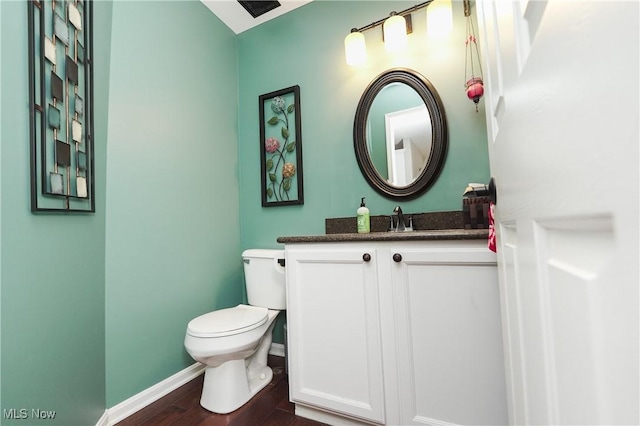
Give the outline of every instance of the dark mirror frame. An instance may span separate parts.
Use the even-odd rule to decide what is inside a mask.
[[[398,199],[412,199],[424,193],[437,179],[445,162],[448,146],[448,136],[445,112],[440,97],[431,82],[417,72],[406,68],[396,68],[385,71],[375,78],[364,91],[356,110],[353,135],[356,158],[362,173],[369,184],[379,193],[387,198]],[[405,186],[393,186],[376,170],[368,151],[366,138],[367,120],[371,106],[381,90],[389,84],[398,82],[406,84],[415,90],[423,100],[429,113],[432,130],[432,142],[431,151],[427,165],[419,176],[412,184]]]

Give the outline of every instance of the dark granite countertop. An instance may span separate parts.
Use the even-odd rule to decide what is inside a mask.
[[[381,241],[417,241],[440,240],[463,240],[488,239],[488,229],[459,229],[424,230],[404,232],[374,232],[365,234],[351,233],[342,233],[308,236],[285,236],[276,238],[278,243],[315,243],[338,242],[358,242]]]

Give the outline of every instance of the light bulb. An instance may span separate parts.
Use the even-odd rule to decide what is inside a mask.
[[[345,45],[345,49],[346,61],[348,65],[353,66],[362,65],[366,60],[366,47],[364,35],[360,32],[354,29],[353,29],[351,33],[345,37],[344,43]]]
[[[394,14],[395,12],[383,23],[383,31],[384,35],[385,49],[390,52],[395,52],[403,49],[407,44],[406,22],[404,17]]]
[[[434,37],[446,35],[452,31],[453,25],[452,4],[452,0],[435,0],[430,4],[428,5],[427,12],[427,31],[429,36],[434,36]]]

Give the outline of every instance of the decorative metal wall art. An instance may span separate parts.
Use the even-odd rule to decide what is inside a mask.
[[[261,180],[262,207],[303,204],[304,200],[303,191],[301,122],[300,107],[300,89],[298,85],[259,96]]]
[[[30,126],[31,188],[31,212],[95,212],[94,178],[93,101],[92,0],[27,0],[28,14]]]

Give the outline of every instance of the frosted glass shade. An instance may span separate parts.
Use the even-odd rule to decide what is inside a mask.
[[[399,51],[405,48],[407,44],[406,22],[404,17],[397,15],[393,15],[386,20],[383,25],[384,40],[385,44],[385,49],[390,52],[394,52]]]
[[[362,65],[366,60],[366,47],[364,35],[360,32],[352,32],[346,36],[344,41],[345,49],[346,61],[348,65],[353,66]]]
[[[452,0],[435,0],[427,7],[427,31],[429,36],[434,36],[434,37],[447,35],[452,31],[453,25],[452,4]]]

